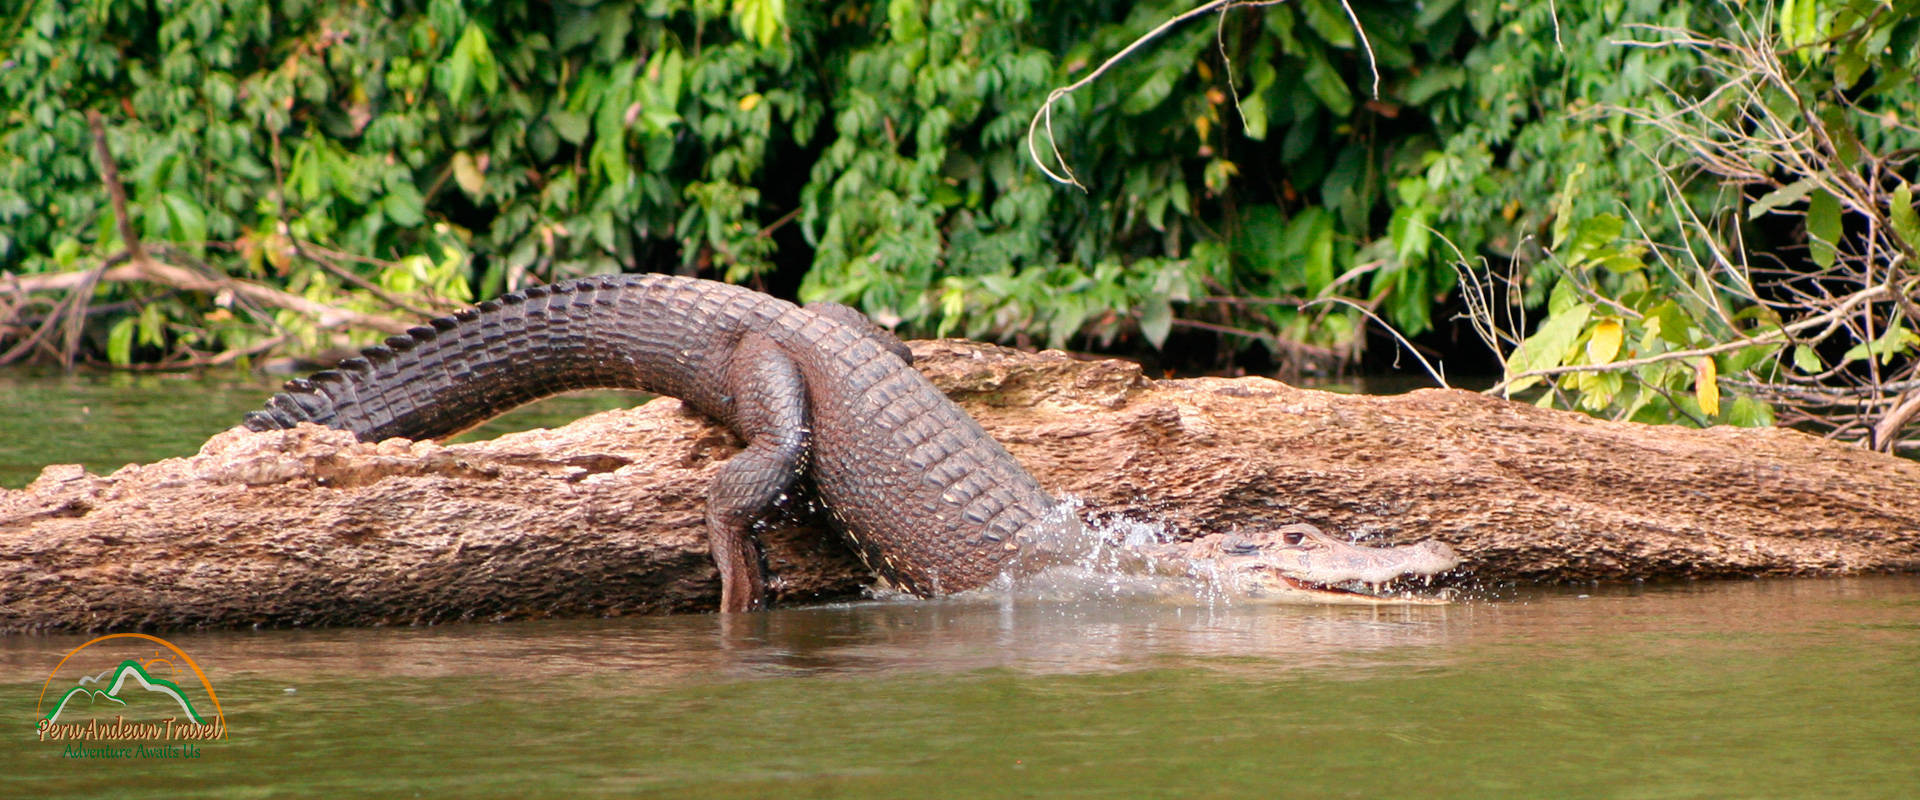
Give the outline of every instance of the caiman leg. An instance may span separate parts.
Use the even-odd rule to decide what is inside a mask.
[[[744,612],[765,607],[766,587],[760,549],[750,532],[751,525],[771,508],[804,469],[808,438],[805,386],[797,366],[767,337],[751,332],[742,339],[727,370],[727,384],[741,392],[731,397],[735,427],[747,440],[747,447],[724,463],[709,492],[706,520],[710,549],[722,579],[721,612]]]

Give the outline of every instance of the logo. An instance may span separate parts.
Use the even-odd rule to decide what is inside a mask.
[[[62,743],[64,757],[80,759],[200,758],[202,743],[227,737],[226,723],[217,695],[198,664],[177,646],[158,637],[134,632],[100,636],[73,649],[54,667],[42,689],[36,711],[36,728],[40,741]]]

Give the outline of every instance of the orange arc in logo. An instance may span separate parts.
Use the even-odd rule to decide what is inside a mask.
[[[68,653],[55,667],[50,673],[36,702],[36,715],[40,714],[44,706],[44,698],[52,680],[62,666],[71,658],[92,645],[105,641],[120,638],[136,638],[155,642],[167,648],[180,657],[191,669],[201,682],[216,710],[216,717],[224,735],[225,730],[223,710],[211,684],[195,661],[182,650],[164,639],[143,633],[115,633],[101,636],[80,645]]]

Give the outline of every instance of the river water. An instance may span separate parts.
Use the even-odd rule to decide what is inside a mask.
[[[0,719],[15,719],[14,734],[0,736],[0,798],[123,797],[1159,797],[1914,797],[1920,786],[1920,576],[1567,587],[1495,587],[1453,606],[1382,608],[1164,604],[1141,600],[1059,603],[989,594],[932,601],[886,599],[727,618],[710,615],[376,629],[161,632],[171,653],[141,639],[89,644],[90,636],[0,636]],[[158,377],[25,378],[0,374],[0,485],[21,486],[45,463],[82,460],[97,469],[186,452],[259,402],[267,387]],[[148,666],[220,712],[228,737],[174,750],[130,754],[38,738],[35,722],[78,665],[118,644],[152,651]]]

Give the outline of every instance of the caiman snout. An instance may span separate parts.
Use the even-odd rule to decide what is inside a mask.
[[[1350,583],[1380,584],[1407,577],[1432,576],[1452,569],[1460,563],[1459,555],[1445,542],[1427,541],[1409,545],[1385,547],[1364,547],[1331,536],[1308,524],[1298,522],[1267,531],[1212,534],[1193,540],[1188,554],[1195,559],[1212,559],[1237,570],[1273,572],[1300,581],[1329,586]]]

